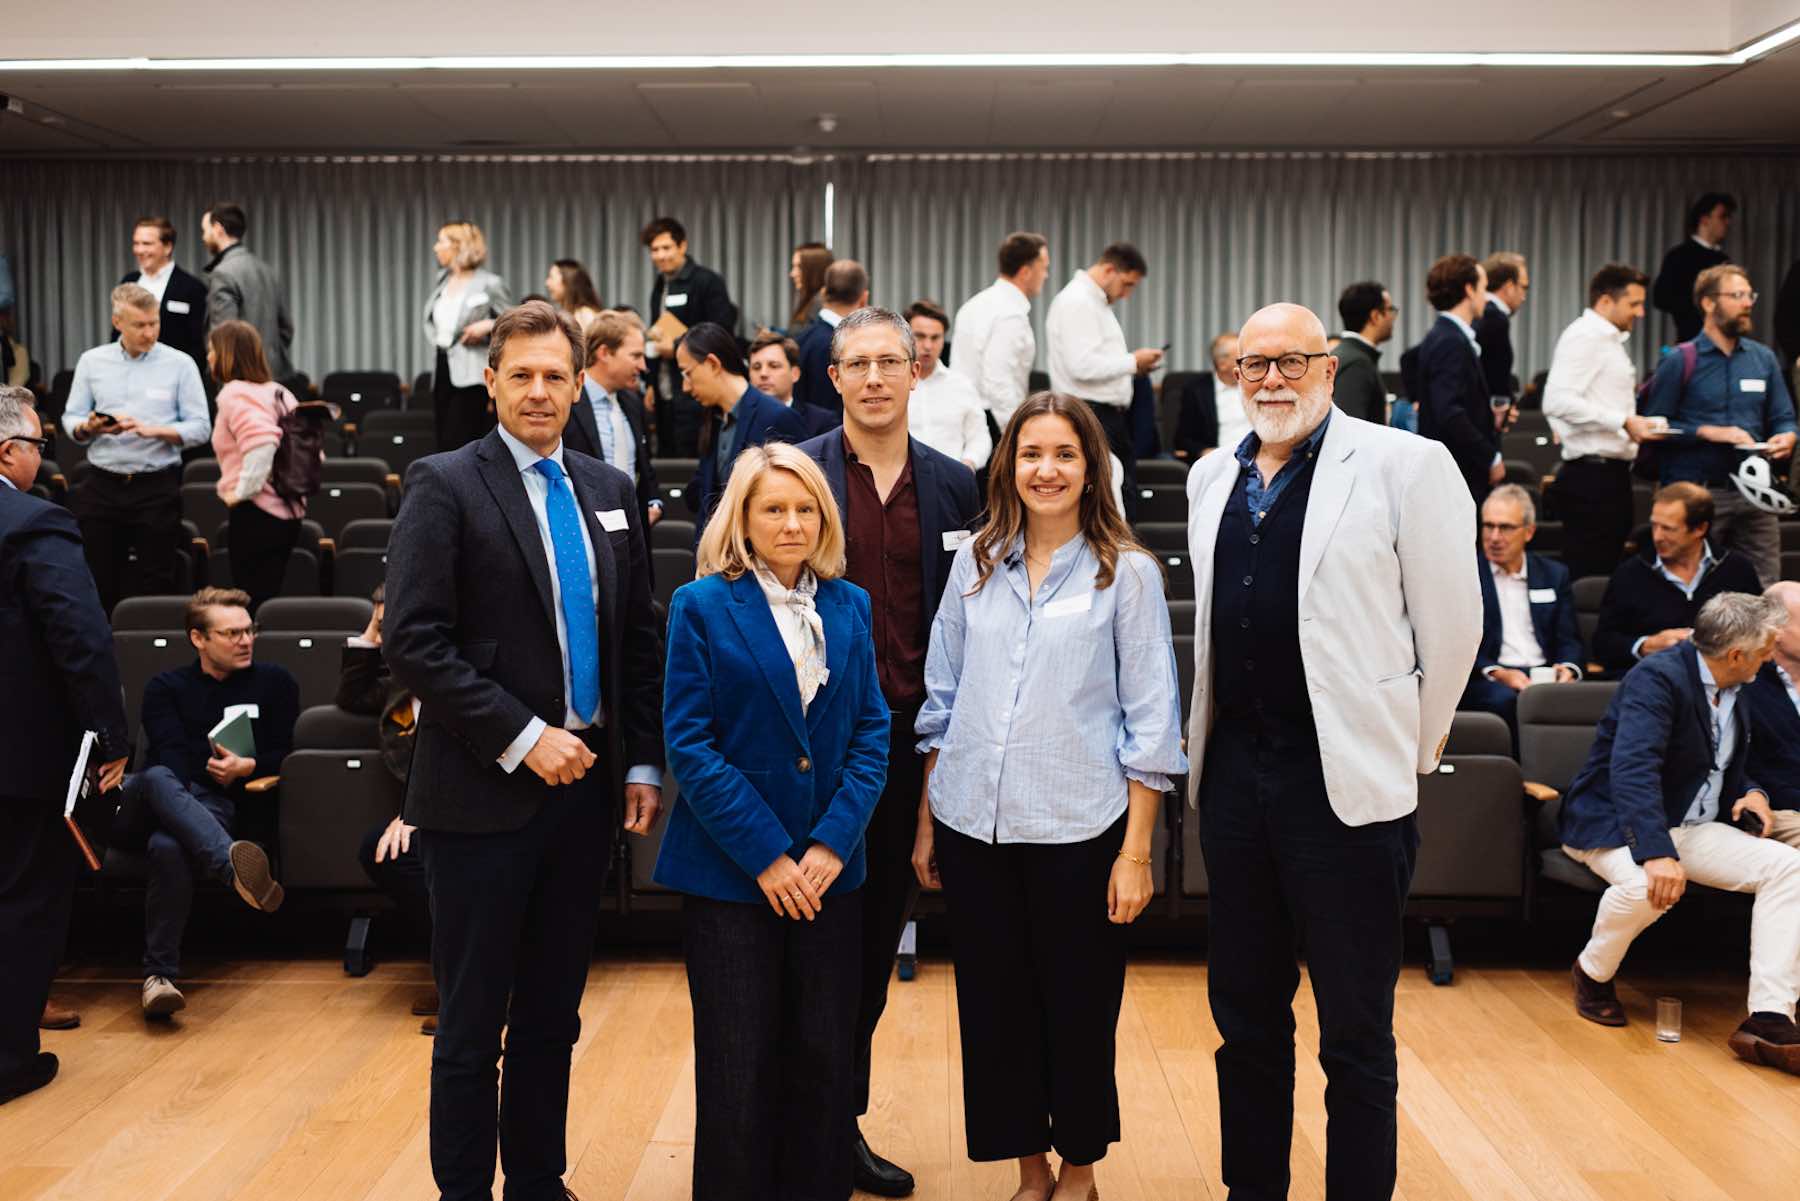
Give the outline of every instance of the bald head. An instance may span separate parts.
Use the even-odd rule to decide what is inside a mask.
[[[1293,446],[1316,429],[1329,413],[1337,361],[1326,352],[1326,332],[1320,319],[1304,306],[1279,302],[1260,309],[1244,324],[1239,335],[1239,384],[1247,414],[1261,442],[1268,447]]]
[[[1240,355],[1247,356],[1255,354],[1274,358],[1287,351],[1322,352],[1326,349],[1326,331],[1321,321],[1313,312],[1301,305],[1282,302],[1264,307],[1252,315],[1239,333]]]

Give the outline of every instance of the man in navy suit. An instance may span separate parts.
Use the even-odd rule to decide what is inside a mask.
[[[1480,352],[1480,361],[1492,407],[1497,411],[1508,410],[1517,399],[1514,371],[1515,356],[1510,323],[1523,306],[1530,286],[1528,267],[1523,257],[1515,252],[1499,251],[1490,255],[1481,265],[1487,281],[1487,302],[1473,323]]]
[[[0,385],[0,647],[0,765],[0,951],[0,1087],[0,1104],[50,1083],[59,1068],[56,1055],[40,1050],[38,1026],[65,940],[79,861],[77,849],[62,820],[62,803],[85,730],[99,735],[89,761],[99,764],[103,791],[119,787],[128,757],[126,717],[109,624],[85,560],[77,524],[65,509],[27,493],[42,461],[42,429],[28,390]]]
[[[1777,637],[1772,659],[1742,691],[1751,730],[1750,756],[1747,771],[1767,792],[1774,815],[1769,835],[1791,846],[1800,847],[1800,583],[1785,580],[1769,587],[1763,595],[1781,604],[1789,613],[1789,621]]]
[[[1544,669],[1553,673],[1553,679],[1535,682],[1565,682],[1580,678],[1584,656],[1569,574],[1563,565],[1525,550],[1535,533],[1535,507],[1528,492],[1516,485],[1503,485],[1488,496],[1480,510],[1480,529],[1483,560],[1478,568],[1483,598],[1483,633],[1474,668],[1460,707],[1495,713],[1505,718],[1517,737],[1516,698]]]
[[[1742,1059],[1800,1075],[1800,1029],[1793,1021],[1800,980],[1800,851],[1766,836],[1772,819],[1768,794],[1747,771],[1754,735],[1743,691],[1767,661],[1789,614],[1780,602],[1745,593],[1722,593],[1702,606],[1691,640],[1645,658],[1624,678],[1599,726],[1586,764],[1571,784],[1560,814],[1563,850],[1607,881],[1589,941],[1570,970],[1578,1014],[1602,1025],[1623,1026],[1627,1019],[1612,982],[1633,939],[1682,898],[1688,881],[1755,895],[1751,935],[1747,1016],[1728,1041]]]
[[[585,335],[586,367],[563,434],[566,447],[605,461],[633,479],[644,528],[655,526],[663,511],[650,449],[642,396],[635,386],[646,366],[644,330],[636,315],[608,309],[599,313]]]
[[[750,344],[748,355],[749,381],[753,387],[780,402],[801,417],[806,427],[806,437],[811,438],[841,425],[841,413],[796,400],[795,394],[800,378],[800,349],[795,339],[770,330],[764,330]]]
[[[830,380],[842,399],[843,426],[800,445],[823,469],[843,517],[847,541],[847,578],[869,593],[879,681],[892,716],[887,782],[866,831],[868,873],[863,892],[863,974],[856,1048],[856,1113],[868,1110],[872,1037],[883,1011],[898,941],[918,894],[911,860],[921,803],[924,757],[916,753],[913,727],[925,695],[924,666],[930,631],[959,543],[968,536],[981,507],[972,470],[908,436],[908,401],[919,372],[914,337],[909,325],[897,312],[861,307],[838,323],[829,347]],[[906,1196],[915,1187],[912,1174],[875,1153],[858,1130],[855,1136],[856,1186],[881,1196]]]
[[[695,546],[728,482],[736,457],[745,447],[760,446],[771,440],[798,443],[807,436],[803,417],[750,385],[747,366],[736,338],[719,325],[704,323],[689,331],[676,346],[676,358],[685,387],[709,412],[702,433],[696,473],[686,492],[686,502],[695,516]]]
[[[208,312],[208,286],[172,262],[177,230],[165,216],[141,217],[132,230],[132,253],[139,268],[126,273],[119,282],[139,284],[154,295],[161,306],[159,341],[194,358],[203,380],[207,378],[206,347]]]
[[[508,1198],[562,1199],[570,1060],[616,828],[646,834],[660,810],[662,638],[651,600],[644,536],[631,480],[614,467],[563,448],[562,435],[581,375],[582,337],[571,317],[537,300],[502,314],[492,332],[485,378],[499,428],[455,451],[426,457],[412,466],[389,546],[384,645],[393,679],[422,702],[404,806],[405,823],[415,826],[431,901],[433,973],[441,999],[430,1086],[430,1157],[442,1201],[491,1198],[498,1134]],[[505,1073],[495,1089],[504,1028]]]
[[[1453,253],[1434,262],[1427,275],[1427,296],[1439,315],[1423,341],[1402,359],[1407,397],[1418,407],[1418,433],[1446,444],[1478,505],[1504,475],[1497,432],[1473,321],[1487,306],[1486,276],[1481,264],[1469,255]]]
[[[830,264],[826,271],[819,313],[795,334],[800,353],[800,377],[794,392],[796,401],[839,415],[843,407],[841,399],[828,374],[834,331],[846,316],[870,303],[869,277],[865,268],[856,260],[840,259]]]

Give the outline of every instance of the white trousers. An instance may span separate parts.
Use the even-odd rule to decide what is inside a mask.
[[[1800,850],[1784,841],[1800,842],[1800,816],[1777,812],[1777,829],[1785,838],[1758,838],[1717,820],[1670,830],[1688,881],[1721,889],[1754,894],[1750,950],[1748,1011],[1795,1014],[1796,997],[1800,995]],[[1612,980],[1634,938],[1662,915],[1647,899],[1647,874],[1625,847],[1582,850],[1563,848],[1610,884],[1600,900],[1592,933],[1578,960],[1582,971],[1598,983]]]

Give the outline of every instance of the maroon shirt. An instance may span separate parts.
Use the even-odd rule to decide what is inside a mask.
[[[924,627],[920,513],[910,454],[885,503],[881,498],[871,469],[858,461],[846,438],[844,443],[846,494],[847,577],[869,593],[878,678],[885,698],[893,709],[917,706],[924,699],[924,667],[928,646],[928,632]]]

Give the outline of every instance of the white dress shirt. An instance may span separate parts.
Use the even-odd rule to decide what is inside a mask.
[[[1234,452],[1244,438],[1251,432],[1252,424],[1246,412],[1241,388],[1235,384],[1225,384],[1214,374],[1214,399],[1218,430],[1216,446],[1228,453]]]
[[[1124,408],[1130,406],[1136,362],[1105,293],[1085,269],[1078,270],[1050,305],[1046,322],[1048,369],[1052,389],[1090,402]]]
[[[978,468],[986,462],[993,446],[987,427],[985,410],[975,386],[966,376],[940,366],[914,386],[908,401],[908,426],[910,434],[926,445],[954,459],[972,464]]]
[[[137,284],[152,294],[159,307],[171,278],[174,265],[172,259],[155,275],[141,272]]]
[[[1002,429],[1029,393],[1031,368],[1036,354],[1035,336],[1030,321],[1031,300],[1013,283],[1003,277],[964,303],[955,315],[951,337],[954,350],[952,367],[973,382],[984,406]]]
[[[448,349],[454,344],[459,333],[457,321],[462,309],[465,289],[452,290],[447,285],[438,292],[432,307],[432,317],[435,345],[441,349]]]
[[[1517,572],[1510,572],[1501,565],[1490,561],[1488,565],[1492,574],[1502,621],[1502,634],[1498,657],[1500,664],[1510,667],[1527,668],[1545,665],[1545,657],[1532,620],[1527,569],[1523,562]]]
[[[1589,307],[1565,329],[1556,343],[1541,404],[1550,426],[1561,445],[1564,461],[1594,456],[1627,461],[1634,459],[1638,448],[1625,431],[1625,420],[1636,413],[1636,372],[1624,347],[1630,336]]]

